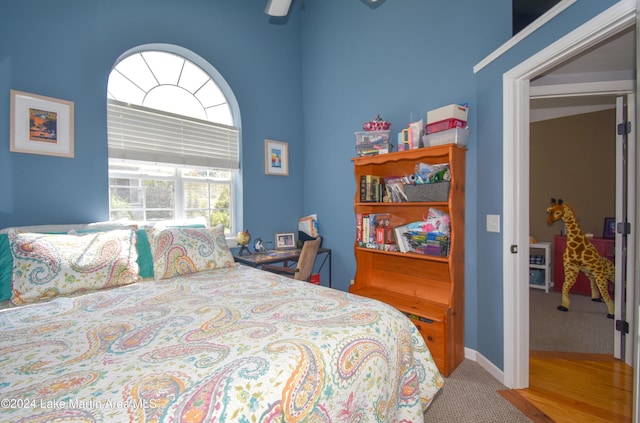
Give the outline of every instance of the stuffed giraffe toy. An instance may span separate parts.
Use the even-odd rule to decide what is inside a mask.
[[[563,220],[565,225],[567,235],[566,246],[563,256],[564,273],[565,277],[562,288],[562,305],[558,306],[558,310],[567,312],[569,308],[569,292],[575,283],[580,270],[589,278],[593,301],[604,301],[608,309],[607,318],[614,318],[614,304],[610,297],[608,289],[608,281],[615,282],[615,268],[613,263],[606,258],[601,256],[585,235],[579,225],[572,207],[561,199],[551,199],[551,206],[547,210],[547,224],[551,225],[558,220]]]

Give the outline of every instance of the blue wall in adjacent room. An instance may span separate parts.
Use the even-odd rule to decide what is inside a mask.
[[[324,245],[333,249],[333,287],[346,291],[355,271],[353,248],[355,221],[353,210],[355,187],[351,158],[355,156],[354,132],[377,114],[391,122],[394,134],[413,120],[424,118],[427,111],[451,103],[469,103],[471,135],[467,154],[465,292],[465,344],[502,369],[504,362],[502,234],[485,231],[486,214],[503,215],[502,172],[502,78],[504,73],[612,5],[615,0],[580,0],[474,75],[473,66],[511,38],[511,0],[461,0],[453,2],[429,0],[388,0],[371,10],[360,0],[294,0],[288,18],[270,19],[263,11],[267,0],[0,0],[0,98],[0,190],[0,227],[52,223],[79,223],[108,219],[108,179],[106,133],[106,83],[111,68],[122,53],[140,44],[159,43],[181,45],[210,62],[222,75],[236,94],[242,118],[242,175],[244,183],[244,226],[254,236],[272,240],[273,232],[294,230],[298,217],[317,212]],[[70,159],[9,152],[9,89],[75,101],[75,159]],[[289,142],[290,176],[264,176],[264,138]]]

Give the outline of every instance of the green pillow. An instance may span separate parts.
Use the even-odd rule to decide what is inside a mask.
[[[145,278],[154,278],[153,260],[147,234],[145,229],[139,229],[138,232],[137,246],[138,256],[137,262],[139,266],[139,273],[140,277]]]
[[[0,301],[10,300],[11,296],[11,283],[13,260],[10,250],[10,246],[7,233],[0,234]]]

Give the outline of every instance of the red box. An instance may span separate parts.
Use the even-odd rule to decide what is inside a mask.
[[[426,134],[430,134],[436,132],[456,128],[466,128],[466,122],[458,119],[452,118],[448,119],[426,125],[425,130],[426,128]]]
[[[320,274],[316,273],[317,274],[312,274],[310,278],[310,283],[318,285],[320,285]]]

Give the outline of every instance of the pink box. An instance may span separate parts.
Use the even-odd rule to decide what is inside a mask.
[[[425,126],[426,134],[430,134],[432,133],[450,129],[455,128],[466,128],[466,122],[458,119],[452,118],[441,121],[432,123]]]

